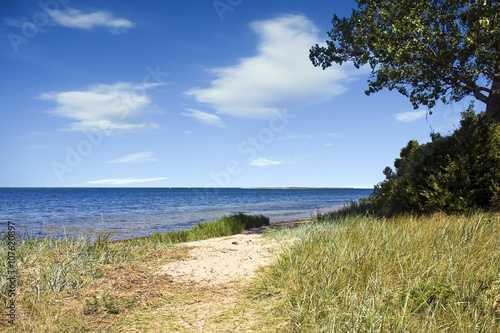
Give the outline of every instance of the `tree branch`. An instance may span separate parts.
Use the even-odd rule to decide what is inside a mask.
[[[486,105],[488,102],[488,97],[481,93],[482,89],[484,91],[488,90],[482,87],[477,87],[477,88],[473,90],[474,96],[474,97],[480,101],[484,102]]]
[[[491,89],[485,87],[479,86],[475,89],[478,89],[480,91],[484,91],[488,93],[491,93]]]

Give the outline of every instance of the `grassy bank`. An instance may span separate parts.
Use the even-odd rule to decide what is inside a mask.
[[[133,327],[146,317],[148,321],[155,320],[154,310],[172,301],[172,295],[186,294],[186,299],[193,296],[179,289],[179,285],[174,287],[168,275],[159,276],[154,274],[154,268],[171,260],[179,260],[186,256],[188,250],[187,246],[173,246],[181,242],[233,235],[246,229],[269,224],[269,219],[263,216],[250,216],[242,214],[234,214],[217,220],[200,223],[188,231],[172,232],[161,234],[157,233],[150,237],[119,241],[112,241],[105,237],[93,242],[86,238],[71,238],[61,239],[49,238],[39,239],[35,238],[17,239],[15,253],[18,271],[16,278],[17,287],[15,299],[16,303],[16,326],[12,326],[7,323],[6,308],[7,302],[12,298],[7,295],[10,283],[7,279],[8,252],[6,236],[0,239],[0,263],[1,267],[0,284],[0,331],[55,332],[74,332],[114,330],[119,332],[127,327]],[[125,326],[120,328],[121,322],[126,322]]]
[[[282,252],[274,263],[264,269],[252,287],[229,284],[216,287],[201,286],[173,281],[168,275],[158,275],[156,268],[172,260],[181,260],[187,256],[188,246],[175,244],[179,242],[236,234],[247,228],[268,224],[266,217],[251,217],[239,214],[200,224],[188,232],[156,234],[152,237],[114,242],[104,238],[92,243],[85,239],[27,239],[17,244],[16,253],[19,271],[18,278],[16,328],[5,324],[5,319],[1,317],[0,331],[84,332],[89,331],[200,331],[200,327],[186,327],[185,322],[197,323],[207,319],[197,317],[206,310],[213,315],[206,331],[238,332],[244,326],[251,331],[320,332],[500,332],[500,214],[479,213],[468,216],[439,214],[419,217],[408,215],[386,218],[362,214],[363,207],[358,205],[296,228],[270,229],[266,236],[282,240]],[[7,282],[2,274],[1,279],[1,301],[5,307]],[[1,243],[0,256],[3,266],[7,259],[4,238]]]
[[[438,331],[461,332],[500,332],[500,215],[480,214],[465,216],[434,215],[425,217],[401,216],[388,219],[341,212],[322,222],[309,224],[297,229],[272,231],[271,236],[288,239],[294,237],[300,239],[284,249],[283,253],[275,263],[266,268],[258,283],[261,293],[281,297],[280,313],[288,319],[288,330],[298,332],[361,332],[366,331],[405,332],[431,332]]]

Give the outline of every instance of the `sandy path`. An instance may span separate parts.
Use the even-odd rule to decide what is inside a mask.
[[[252,229],[240,234],[227,237],[210,239],[201,241],[192,242],[187,244],[190,248],[187,260],[180,260],[171,262],[162,266],[158,272],[159,275],[166,274],[172,277],[174,281],[185,282],[215,286],[236,280],[248,279],[254,276],[258,268],[271,262],[277,249],[281,243],[262,237],[262,234],[265,228],[272,228],[280,226],[294,227],[300,225],[304,221],[295,221],[297,222],[277,223],[269,227],[257,228]]]

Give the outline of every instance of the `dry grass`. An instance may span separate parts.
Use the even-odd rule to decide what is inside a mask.
[[[222,331],[226,332],[252,330],[266,331],[266,327],[280,325],[276,315],[269,317],[268,309],[272,308],[273,298],[253,298],[246,282],[231,283],[212,288],[199,284],[176,282],[167,274],[158,274],[160,268],[170,261],[186,259],[190,248],[184,244],[171,245],[154,238],[145,238],[113,242],[104,237],[94,242],[81,238],[71,238],[60,240],[48,238],[18,240],[16,250],[18,271],[16,298],[16,326],[9,325],[5,311],[0,312],[0,332],[156,332],[160,331],[177,332]],[[8,283],[5,274],[0,274],[0,307],[6,309]],[[4,238],[0,243],[0,258],[5,265],[8,258]],[[199,227],[209,227],[215,230],[215,221]]]
[[[54,332],[107,331],[116,324],[117,319],[131,312],[147,309],[162,301],[162,291],[172,281],[166,276],[152,276],[151,270],[155,263],[182,259],[186,254],[188,248],[182,247],[152,250],[148,253],[140,254],[130,249],[129,257],[122,260],[109,261],[105,255],[103,260],[87,260],[83,262],[75,258],[84,242],[78,241],[51,241],[57,244],[44,245],[43,249],[46,255],[40,258],[40,253],[32,252],[33,259],[27,256],[28,261],[20,264],[18,278],[19,283],[16,294],[16,326],[7,325],[6,317],[2,316],[0,330],[9,332],[32,331]],[[117,244],[109,243],[108,247],[117,247]],[[87,265],[77,270],[78,264]],[[2,301],[7,300],[6,296],[2,293]],[[113,250],[109,248],[105,251],[112,254]]]
[[[402,216],[390,219],[353,215],[274,234],[283,237],[300,237],[299,241],[286,248],[279,260],[267,268],[260,281],[260,289],[263,294],[281,297],[280,313],[288,318],[288,331],[305,332],[442,332],[500,332],[500,215],[479,214],[468,217],[437,214],[425,217]]]
[[[148,251],[140,258],[125,262],[106,264],[101,267],[102,276],[94,279],[79,289],[67,289],[62,291],[46,290],[38,294],[28,287],[33,284],[35,271],[42,269],[21,270],[19,276],[22,281],[17,292],[16,327],[6,323],[7,317],[1,317],[0,332],[140,332],[231,332],[252,331],[273,332],[281,323],[277,315],[270,315],[277,302],[277,298],[255,297],[247,281],[232,282],[216,287],[184,282],[176,282],[167,274],[158,274],[158,267],[171,260],[185,260],[189,248],[185,246],[178,246],[167,249],[156,249]],[[56,260],[65,260],[64,256]]]

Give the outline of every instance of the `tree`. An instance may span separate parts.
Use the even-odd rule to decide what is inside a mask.
[[[334,15],[332,22],[333,28],[328,34],[327,47],[316,45],[310,49],[310,58],[314,65],[326,69],[334,63],[341,64],[351,60],[356,68],[368,64],[372,70],[366,95],[385,89],[395,90],[409,98],[415,108],[422,105],[432,108],[440,99],[443,103],[456,102],[469,95],[486,104],[486,115],[491,119],[500,120],[500,2],[491,0],[357,0],[358,8],[353,10],[350,18],[340,18]]]

